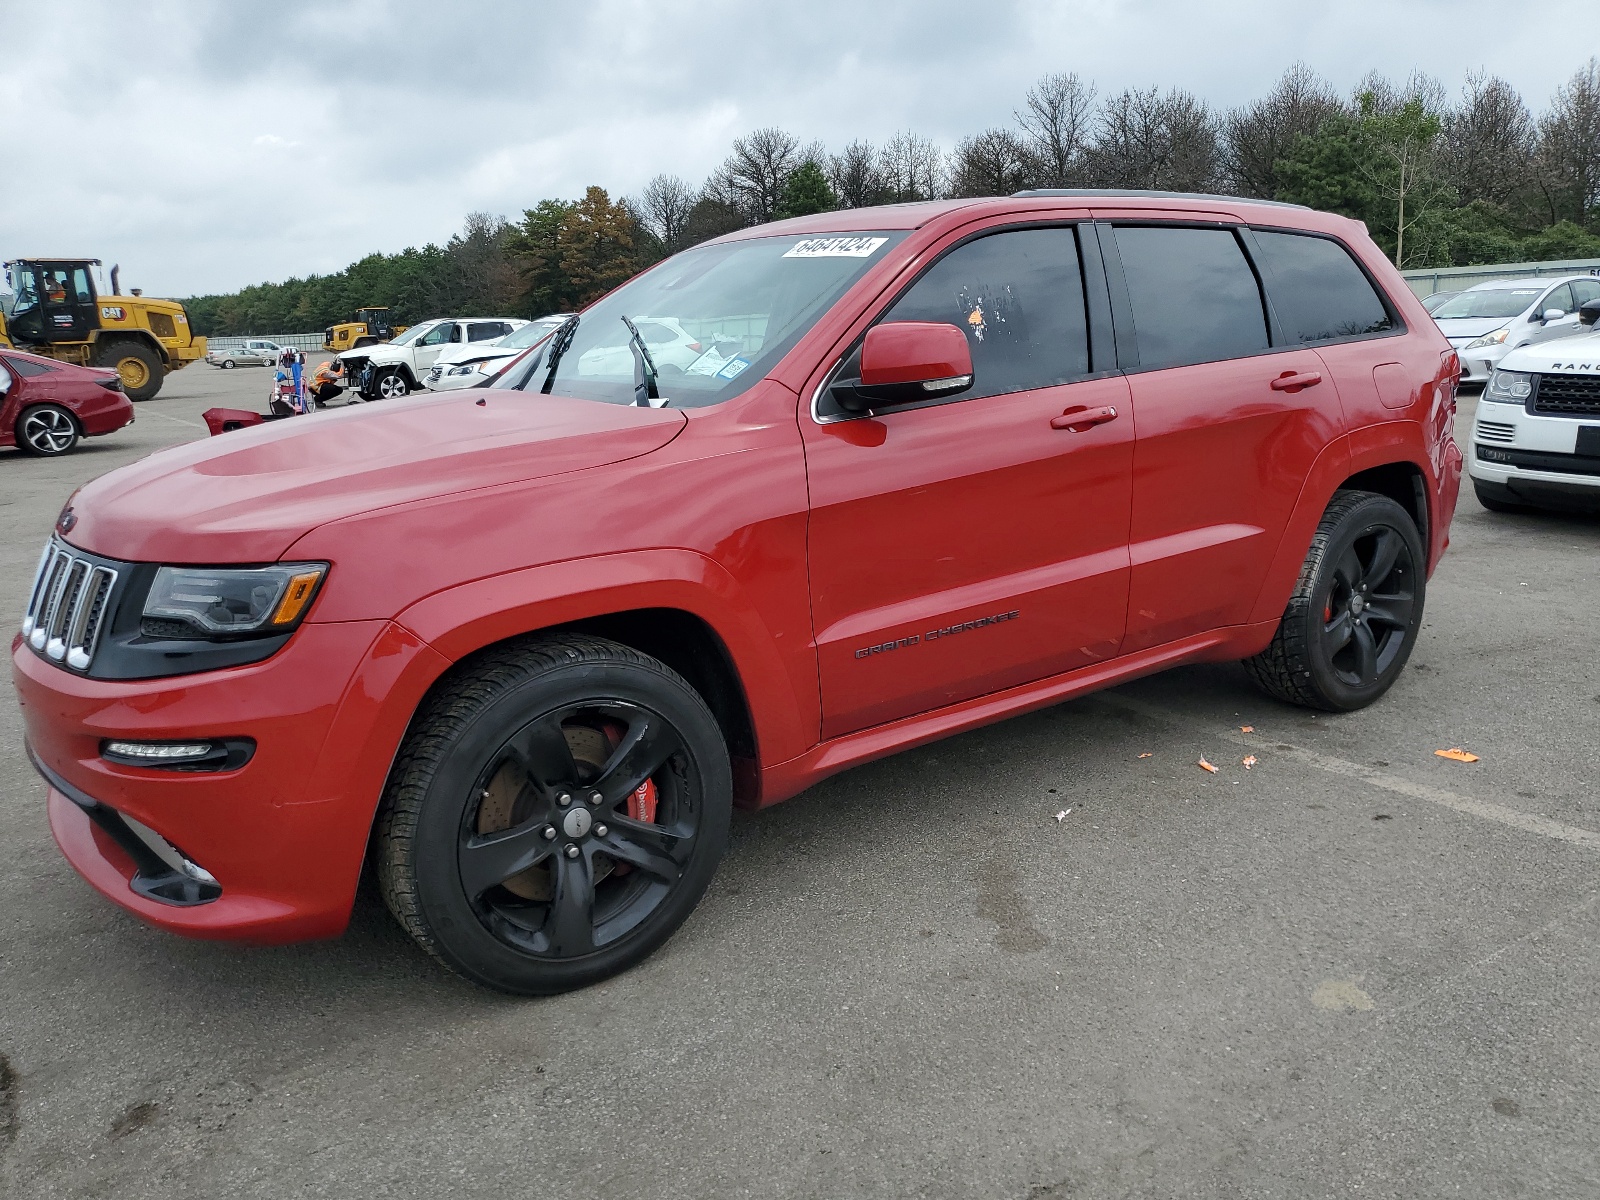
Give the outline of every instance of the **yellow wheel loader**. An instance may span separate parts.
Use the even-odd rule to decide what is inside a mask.
[[[357,310],[355,321],[337,324],[326,329],[324,335],[323,350],[338,352],[362,346],[386,342],[406,330],[409,326],[396,326],[391,323],[388,307],[368,307]]]
[[[127,296],[119,294],[117,266],[111,269],[111,295],[98,295],[92,268],[101,265],[98,259],[34,258],[4,263],[13,297],[0,323],[0,343],[80,365],[112,367],[120,373],[124,392],[134,401],[149,400],[160,391],[165,375],[204,357],[207,339],[193,334],[185,308],[176,300],[144,298],[136,288]]]

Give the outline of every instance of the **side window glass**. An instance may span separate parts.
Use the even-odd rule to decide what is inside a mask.
[[[966,333],[974,364],[975,384],[958,398],[971,399],[1051,386],[1087,374],[1089,361],[1085,301],[1076,234],[1070,227],[1004,231],[957,246],[933,265],[886,313],[882,322],[941,322],[955,325]]]
[[[75,268],[72,273],[72,281],[75,303],[90,303],[92,296],[87,270],[83,268]]]
[[[1571,312],[1575,307],[1572,300],[1572,289],[1570,284],[1565,284],[1553,290],[1541,300],[1538,307],[1533,314],[1536,319],[1542,317],[1543,312],[1553,309],[1558,309],[1564,314]]]
[[[1578,307],[1600,298],[1600,281],[1579,280],[1571,283],[1575,304]]]
[[[10,365],[20,375],[24,377],[34,377],[53,372],[57,369],[43,364],[20,360],[13,360]]]
[[[1396,326],[1368,278],[1341,245],[1327,238],[1257,229],[1253,233],[1263,259],[1274,307],[1290,343],[1312,343],[1352,338],[1392,329]]]
[[[1141,368],[1159,368],[1245,357],[1264,352],[1269,347],[1264,309],[1256,277],[1232,231],[1175,227],[1125,226],[1116,228],[1115,237],[1132,308]]]
[[[502,336],[504,329],[500,323],[494,322],[475,322],[469,328],[469,341],[475,342],[489,340]]]
[[[431,346],[438,345],[450,340],[456,327],[449,322],[435,327],[424,334],[417,344],[421,346]]]

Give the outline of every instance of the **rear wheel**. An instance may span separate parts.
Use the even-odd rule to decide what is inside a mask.
[[[374,390],[377,397],[383,399],[399,398],[409,394],[411,389],[403,372],[398,369],[392,369],[379,377],[374,384]]]
[[[704,701],[682,678],[657,661],[620,644],[586,636],[531,638],[487,652],[441,687],[420,710],[397,759],[378,820],[376,847],[379,882],[389,908],[416,941],[449,968],[489,987],[521,994],[549,994],[593,983],[634,965],[659,947],[690,914],[709,882],[726,843],[732,798],[731,769],[721,732]]]
[[[1352,490],[1337,494],[1318,527],[1294,593],[1268,648],[1243,664],[1261,689],[1289,703],[1331,711],[1350,711],[1367,706],[1387,691],[1404,667],[1421,626],[1425,588],[1425,554],[1415,524],[1404,508],[1386,496]]]
[[[43,457],[59,456],[72,450],[80,436],[80,430],[76,420],[68,410],[56,404],[42,404],[27,408],[20,414],[15,430],[17,448],[27,454]]]
[[[229,370],[234,369],[236,363],[231,359],[225,359],[220,363],[222,369]]]
[[[103,344],[96,355],[97,365],[116,369],[121,379],[124,393],[133,401],[138,402],[153,398],[159,391],[163,382],[164,370],[156,352],[144,343],[130,340],[121,340]]]

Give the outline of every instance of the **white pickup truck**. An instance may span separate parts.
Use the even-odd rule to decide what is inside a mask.
[[[352,395],[367,400],[395,398],[419,389],[435,359],[447,348],[496,340],[528,323],[524,320],[512,318],[444,318],[426,321],[411,327],[391,342],[354,348],[339,355],[351,384]]]

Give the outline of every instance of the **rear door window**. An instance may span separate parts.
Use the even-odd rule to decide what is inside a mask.
[[[1268,276],[1268,289],[1289,345],[1344,340],[1396,329],[1390,313],[1366,275],[1342,246],[1328,238],[1258,229],[1253,232]]]
[[[958,398],[969,399],[1047,387],[1088,374],[1089,354],[1085,301],[1076,232],[1071,226],[1002,231],[959,245],[936,262],[886,313],[883,322],[936,322],[954,324],[966,333],[974,364],[975,386]]]
[[[1115,240],[1133,312],[1140,369],[1160,368],[1245,357],[1265,352],[1269,344],[1264,308],[1257,279],[1235,234],[1231,230],[1149,226],[1122,226],[1115,228]]]
[[[1559,310],[1563,315],[1574,310],[1575,306],[1573,301],[1571,284],[1564,284],[1550,291],[1540,302],[1537,311],[1533,314],[1536,318],[1541,317],[1543,313],[1553,309]]]
[[[1570,285],[1573,291],[1575,303],[1578,307],[1600,298],[1600,280],[1575,280]]]

